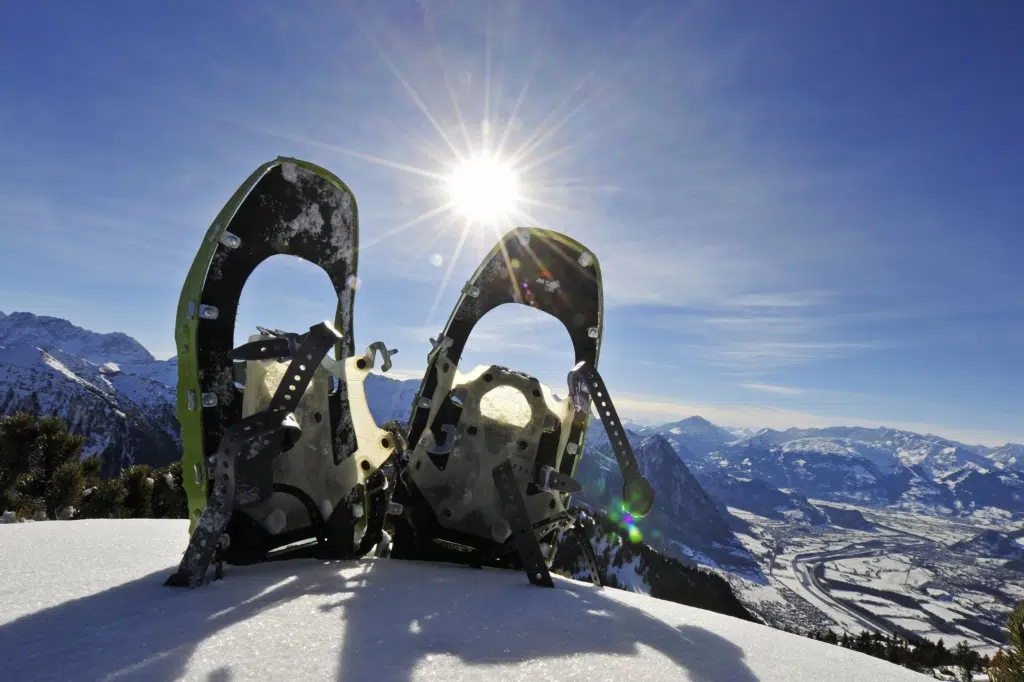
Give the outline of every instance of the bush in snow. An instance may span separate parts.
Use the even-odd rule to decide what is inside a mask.
[[[61,464],[54,472],[47,485],[45,494],[48,517],[56,519],[62,510],[68,507],[77,507],[80,503],[84,486],[84,476],[80,461],[68,461]]]
[[[75,495],[67,490],[68,476],[76,477],[64,464],[77,464],[84,444],[84,438],[70,434],[63,419],[55,417],[38,417],[22,412],[0,417],[0,507],[4,510],[14,509],[19,515],[35,518],[41,510],[54,519],[60,507],[54,507],[54,495]],[[63,488],[51,488],[51,483],[59,471]]]
[[[120,479],[126,493],[125,499],[123,504],[126,518],[153,518],[153,490],[155,482],[153,476],[153,469],[147,465],[133,465],[122,471]]]
[[[182,474],[182,467],[180,461],[172,464],[165,469],[153,471],[154,484],[152,502],[152,510],[154,518],[187,518],[187,498],[183,487]]]
[[[102,480],[95,486],[86,490],[83,494],[82,506],[80,516],[84,518],[125,518],[126,514],[123,507],[128,494],[120,478],[108,480]]]

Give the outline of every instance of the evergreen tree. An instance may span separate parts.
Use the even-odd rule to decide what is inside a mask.
[[[122,484],[126,492],[125,499],[123,503],[126,518],[153,518],[153,490],[155,482],[152,476],[153,470],[149,465],[132,465],[122,471],[120,478]]]
[[[46,501],[47,513],[50,518],[56,519],[64,508],[71,507],[77,509],[80,505],[84,484],[84,477],[81,464],[78,460],[71,460],[63,463],[57,468],[47,484],[46,493]]]
[[[187,499],[183,486],[181,461],[173,463],[168,467],[153,472],[154,485],[152,499],[153,517],[158,518],[188,518]]]
[[[1006,627],[1008,638],[1008,648],[1000,649],[992,659],[987,669],[990,679],[994,682],[1024,682],[1024,601],[1017,604],[1009,616],[1007,622]]]
[[[962,640],[957,646],[953,654],[955,664],[960,670],[960,677],[963,682],[970,682],[973,677],[973,673],[977,666],[978,660],[978,653],[972,650],[966,640]]]
[[[92,455],[81,460],[85,486],[90,487],[95,486],[101,479],[101,472],[103,468],[103,461],[101,457],[97,455]]]
[[[63,419],[56,417],[36,417],[28,413],[20,412],[0,418],[0,506],[3,510],[15,509],[22,518],[43,511],[51,518],[57,518],[52,504],[61,497],[73,497],[75,493],[66,487],[77,478],[68,466],[63,469],[55,488],[50,483],[65,464],[78,461],[84,442],[83,437],[70,434]]]
[[[101,480],[94,486],[86,490],[83,494],[81,517],[86,518],[125,518],[126,513],[123,507],[128,494],[120,478],[115,479]]]

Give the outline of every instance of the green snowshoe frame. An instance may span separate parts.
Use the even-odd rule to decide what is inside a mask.
[[[183,442],[183,479],[188,499],[190,534],[194,534],[211,498],[209,466],[230,427],[271,407],[277,391],[293,380],[283,381],[297,344],[281,333],[266,332],[252,336],[244,347],[232,350],[235,319],[242,288],[255,267],[275,254],[294,255],[319,266],[328,274],[339,298],[334,325],[330,327],[336,360],[323,356],[312,376],[294,377],[300,399],[290,412],[301,431],[284,446],[290,457],[274,461],[274,494],[284,491],[296,499],[281,501],[273,508],[303,509],[294,516],[309,516],[309,525],[297,527],[291,520],[268,536],[260,527],[259,515],[272,511],[263,492],[254,500],[251,486],[234,500],[247,511],[232,516],[233,531],[249,540],[252,547],[240,551],[239,563],[262,560],[268,549],[322,534],[317,523],[333,514],[335,505],[359,506],[346,537],[357,546],[371,524],[382,524],[384,506],[378,504],[380,518],[372,518],[367,481],[392,454],[396,442],[391,433],[377,428],[367,407],[362,382],[373,367],[376,353],[383,351],[385,372],[390,366],[389,351],[380,343],[372,344],[362,356],[354,357],[352,327],[358,240],[358,216],[355,198],[342,180],[315,164],[289,157],[280,157],[257,168],[231,197],[208,230],[184,284],[177,312],[176,333],[179,368],[177,411]],[[277,483],[277,476],[296,475],[295,466],[319,495]],[[202,366],[217,376],[201,377]],[[244,391],[237,375],[244,366]],[[288,235],[280,236],[280,225],[289,227]],[[269,462],[266,473],[259,472],[261,480],[271,475]],[[262,347],[277,344],[267,355]],[[324,469],[323,481],[315,473]],[[327,463],[321,452],[334,459]]]
[[[411,543],[396,527],[395,555],[450,560],[461,552],[466,562],[504,565],[517,560],[535,584],[550,585],[546,567],[540,567],[541,542],[548,544],[543,561],[548,564],[554,559],[557,535],[574,523],[567,510],[573,493],[583,489],[573,478],[582,455],[592,399],[610,436],[627,484],[623,494],[639,517],[653,504],[653,491],[637,470],[636,462],[596,368],[603,326],[601,272],[597,258],[579,242],[552,230],[519,227],[502,237],[466,284],[440,338],[429,355],[427,371],[413,405],[408,436],[410,456],[394,499],[411,507],[402,518],[417,539]],[[479,366],[464,374],[457,366],[472,329],[487,312],[507,303],[530,305],[558,319],[570,335],[577,364],[569,374],[570,396],[560,400],[536,378],[498,366]]]

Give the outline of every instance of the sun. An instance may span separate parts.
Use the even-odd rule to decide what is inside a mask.
[[[490,156],[478,155],[463,161],[456,167],[447,178],[447,188],[452,208],[469,221],[480,224],[491,224],[508,219],[516,208],[519,198],[519,186],[517,174],[510,165]]]

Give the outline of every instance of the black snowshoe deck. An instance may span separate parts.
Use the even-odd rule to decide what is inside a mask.
[[[336,556],[352,556],[368,550],[367,543],[378,539],[390,489],[386,483],[371,491],[371,480],[379,484],[377,470],[395,446],[387,433],[377,429],[366,407],[361,382],[382,350],[386,369],[390,367],[389,351],[380,343],[374,344],[357,361],[353,356],[353,311],[356,283],[358,228],[356,201],[346,186],[326,170],[296,159],[280,158],[264,166],[238,192],[209,231],[186,283],[179,309],[179,420],[183,425],[185,476],[196,475],[196,485],[189,490],[194,544],[202,544],[207,562],[214,543],[218,560],[239,565],[264,560],[273,549],[312,538]],[[324,269],[339,301],[324,353],[298,358],[319,327],[304,335],[265,330],[233,351],[238,302],[247,279],[262,262],[277,254],[299,257]],[[237,459],[240,464],[232,481],[230,498],[216,499],[219,471],[209,467]],[[256,422],[273,414],[282,400],[293,407],[287,416],[294,422],[292,430]],[[239,425],[248,423],[266,430],[262,437],[239,445]],[[197,538],[205,525],[208,538]],[[335,359],[324,356],[333,347]],[[359,451],[359,462],[348,461]],[[225,448],[234,453],[225,459]]]

